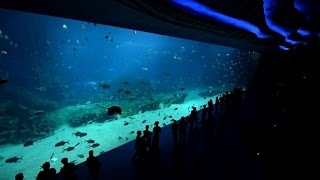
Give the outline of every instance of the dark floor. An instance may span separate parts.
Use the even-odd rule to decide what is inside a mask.
[[[259,152],[249,152],[242,144],[240,138],[240,131],[234,118],[224,118],[224,131],[219,127],[223,113],[215,113],[216,117],[212,128],[209,128],[207,123],[199,123],[193,132],[188,131],[186,144],[174,147],[172,138],[170,125],[162,129],[160,137],[159,153],[153,157],[151,161],[138,161],[134,160],[134,141],[126,144],[99,156],[99,159],[102,164],[101,170],[100,179],[113,179],[117,180],[134,179],[212,179],[223,180],[228,179],[251,180],[268,179],[259,162],[260,155],[256,154]],[[86,165],[83,163],[77,166],[78,179],[90,179]]]

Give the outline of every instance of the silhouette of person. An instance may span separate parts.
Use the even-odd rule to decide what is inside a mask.
[[[76,178],[76,176],[75,171],[76,167],[74,163],[70,163],[68,162],[68,158],[63,158],[62,157],[61,162],[64,166],[61,168],[60,172],[64,179],[67,180],[75,180]]]
[[[185,119],[185,117],[181,117],[181,119],[179,123],[180,140],[180,143],[183,144],[184,144],[186,139],[187,123]]]
[[[216,96],[215,103],[215,112],[218,112],[219,104],[219,100],[218,96]]]
[[[93,180],[98,180],[99,178],[100,163],[98,159],[93,154],[93,150],[90,150],[89,152],[89,156],[86,160],[86,164],[88,167],[90,173]]]
[[[146,151],[149,151],[150,150],[151,140],[151,135],[152,135],[150,131],[149,130],[149,125],[146,125],[145,129],[146,128],[143,132],[143,133],[145,144]]]
[[[141,137],[142,132],[139,130],[138,132],[137,130],[137,135],[135,141],[135,151],[136,149],[135,157],[137,160],[142,159],[143,151],[143,137]]]
[[[192,107],[192,108],[189,118],[189,124],[190,124],[189,128],[192,129],[193,129],[193,126],[195,122],[197,126],[197,117],[198,119],[197,111],[196,107]]]
[[[39,180],[55,180],[56,178],[56,169],[52,168],[50,168],[50,164],[49,162],[45,162],[41,167],[43,168],[43,171],[40,171],[38,174],[36,179]]]
[[[15,175],[15,180],[23,180],[24,178],[24,177],[23,173],[19,173]]]
[[[176,120],[173,120],[172,128],[173,142],[174,145],[177,145],[178,141],[178,132],[179,126]]]
[[[208,102],[208,113],[212,113],[213,109],[213,102],[211,98]]]
[[[201,117],[202,123],[203,121],[204,123],[207,118],[207,110],[206,105],[203,105],[202,113]]]
[[[159,138],[161,131],[161,127],[159,127],[159,121],[157,121],[154,123],[155,127],[153,128],[153,132],[152,147],[155,149],[159,148],[158,147],[159,142]]]

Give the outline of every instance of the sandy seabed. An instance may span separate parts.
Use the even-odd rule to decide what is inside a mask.
[[[22,172],[24,175],[25,179],[35,179],[38,173],[41,169],[41,165],[46,161],[50,162],[51,166],[59,172],[62,165],[60,161],[62,158],[67,157],[69,161],[73,161],[78,164],[86,160],[89,150],[94,150],[95,155],[106,152],[135,139],[137,129],[138,130],[144,130],[146,125],[149,125],[152,131],[155,121],[159,121],[160,126],[168,125],[172,123],[172,119],[178,120],[183,116],[189,115],[191,110],[191,106],[195,106],[200,110],[200,106],[207,103],[209,99],[215,100],[215,97],[209,97],[205,98],[198,96],[198,91],[188,91],[188,95],[184,104],[173,104],[169,107],[137,114],[131,117],[135,119],[121,118],[117,120],[103,123],[95,123],[80,127],[74,128],[65,125],[56,130],[54,135],[37,141],[32,145],[27,147],[23,147],[23,144],[17,145],[6,145],[0,146],[0,156],[4,157],[4,159],[0,160],[0,179],[5,180],[14,179],[15,174]],[[5,163],[5,160],[13,156],[22,157],[22,160],[16,163]],[[93,148],[85,141],[90,139],[95,140],[95,143],[101,144],[97,147]],[[55,144],[61,141],[69,141],[68,144],[59,147],[55,147]],[[78,131],[87,133],[87,135],[81,138],[73,134]],[[70,151],[63,150],[72,146],[75,146],[74,150]],[[127,126],[124,125],[125,122],[130,122]],[[77,155],[82,155],[85,157],[81,158]],[[143,120],[148,120],[144,123],[142,123]],[[167,118],[170,114],[172,118]],[[167,117],[164,121],[164,117]],[[76,147],[75,145],[79,143]]]

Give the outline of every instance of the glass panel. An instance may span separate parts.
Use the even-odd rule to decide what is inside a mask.
[[[161,127],[168,125],[174,120],[189,115],[193,105],[201,110],[201,105],[205,104],[216,96],[235,87],[245,88],[258,63],[259,53],[241,50],[182,39],[115,27],[85,22],[0,9],[1,16],[0,27],[0,75],[1,79],[0,92],[0,170],[2,179],[12,179],[15,174],[23,172],[26,178],[33,179],[39,171],[39,166],[48,161],[59,172],[62,165],[60,161],[63,157],[67,157],[76,164],[85,161],[89,150],[93,149],[96,155],[110,150],[131,141],[135,138],[137,130],[143,130],[147,124],[153,129],[155,121],[159,121]]]

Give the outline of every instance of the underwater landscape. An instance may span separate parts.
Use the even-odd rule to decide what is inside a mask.
[[[104,153],[128,142],[134,140],[137,130],[143,130],[147,124],[152,130],[155,121],[159,121],[161,127],[171,124],[173,119],[179,119],[190,114],[193,106],[200,110],[202,105],[224,92],[238,88],[245,89],[258,64],[259,53],[251,51],[242,50],[133,30],[87,22],[6,10],[0,8],[0,121],[0,179],[13,179],[16,173],[23,172],[26,179],[32,179],[36,176],[44,162],[49,161],[52,167],[59,171],[62,166],[60,160],[66,157],[77,164],[85,161],[88,150],[94,150],[96,154]]]

